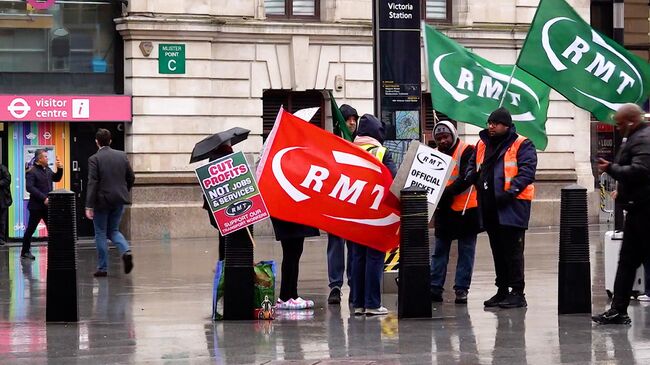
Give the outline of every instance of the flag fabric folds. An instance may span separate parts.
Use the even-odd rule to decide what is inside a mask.
[[[398,198],[389,191],[393,179],[389,170],[371,154],[349,142],[302,120],[281,109],[269,137],[257,170],[259,187],[272,217],[316,227],[338,236],[385,252],[397,246],[399,242],[400,215]]]
[[[329,93],[331,105],[331,113],[333,121],[334,131],[335,134],[349,141],[353,141],[352,132],[348,128],[344,118],[336,102],[334,97],[330,91]]]
[[[497,65],[471,52],[432,27],[424,23],[424,33],[431,94],[433,108],[460,122],[465,122],[485,128],[488,115],[501,105],[510,111],[518,133],[529,138],[539,150],[543,150],[547,147],[546,124],[550,88],[524,71],[512,66]]]
[[[576,13],[574,9],[563,0],[541,0],[518,60],[517,66],[546,83],[576,105],[593,113],[599,121],[613,123],[613,114],[623,103],[635,103],[640,105],[647,100],[650,90],[650,68],[647,62],[628,51],[618,43],[598,33]]]

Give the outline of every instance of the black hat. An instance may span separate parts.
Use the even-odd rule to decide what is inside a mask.
[[[339,109],[343,116],[344,120],[346,120],[350,117],[355,117],[358,121],[359,117],[359,116],[356,109],[346,104],[342,104]]]
[[[493,122],[505,125],[506,126],[512,126],[512,119],[511,115],[507,109],[503,107],[501,107],[492,112],[488,118],[488,122]]]

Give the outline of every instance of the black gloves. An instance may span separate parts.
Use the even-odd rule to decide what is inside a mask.
[[[497,205],[501,207],[510,204],[515,198],[515,194],[510,191],[502,191],[504,192],[500,192],[496,193],[496,197],[495,195]]]

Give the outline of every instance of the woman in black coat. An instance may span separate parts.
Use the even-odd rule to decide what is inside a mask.
[[[303,250],[305,236],[306,237],[320,236],[320,233],[318,229],[304,225],[285,221],[271,217],[276,239],[281,242],[283,254],[281,269],[281,287],[278,304],[281,304],[291,299],[300,301],[297,291],[299,270],[299,263]],[[313,306],[313,302],[307,301],[312,303],[307,308]]]

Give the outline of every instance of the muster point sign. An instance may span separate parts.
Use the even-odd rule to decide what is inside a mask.
[[[185,44],[159,44],[159,74],[185,74],[185,65],[186,61],[185,52]]]

